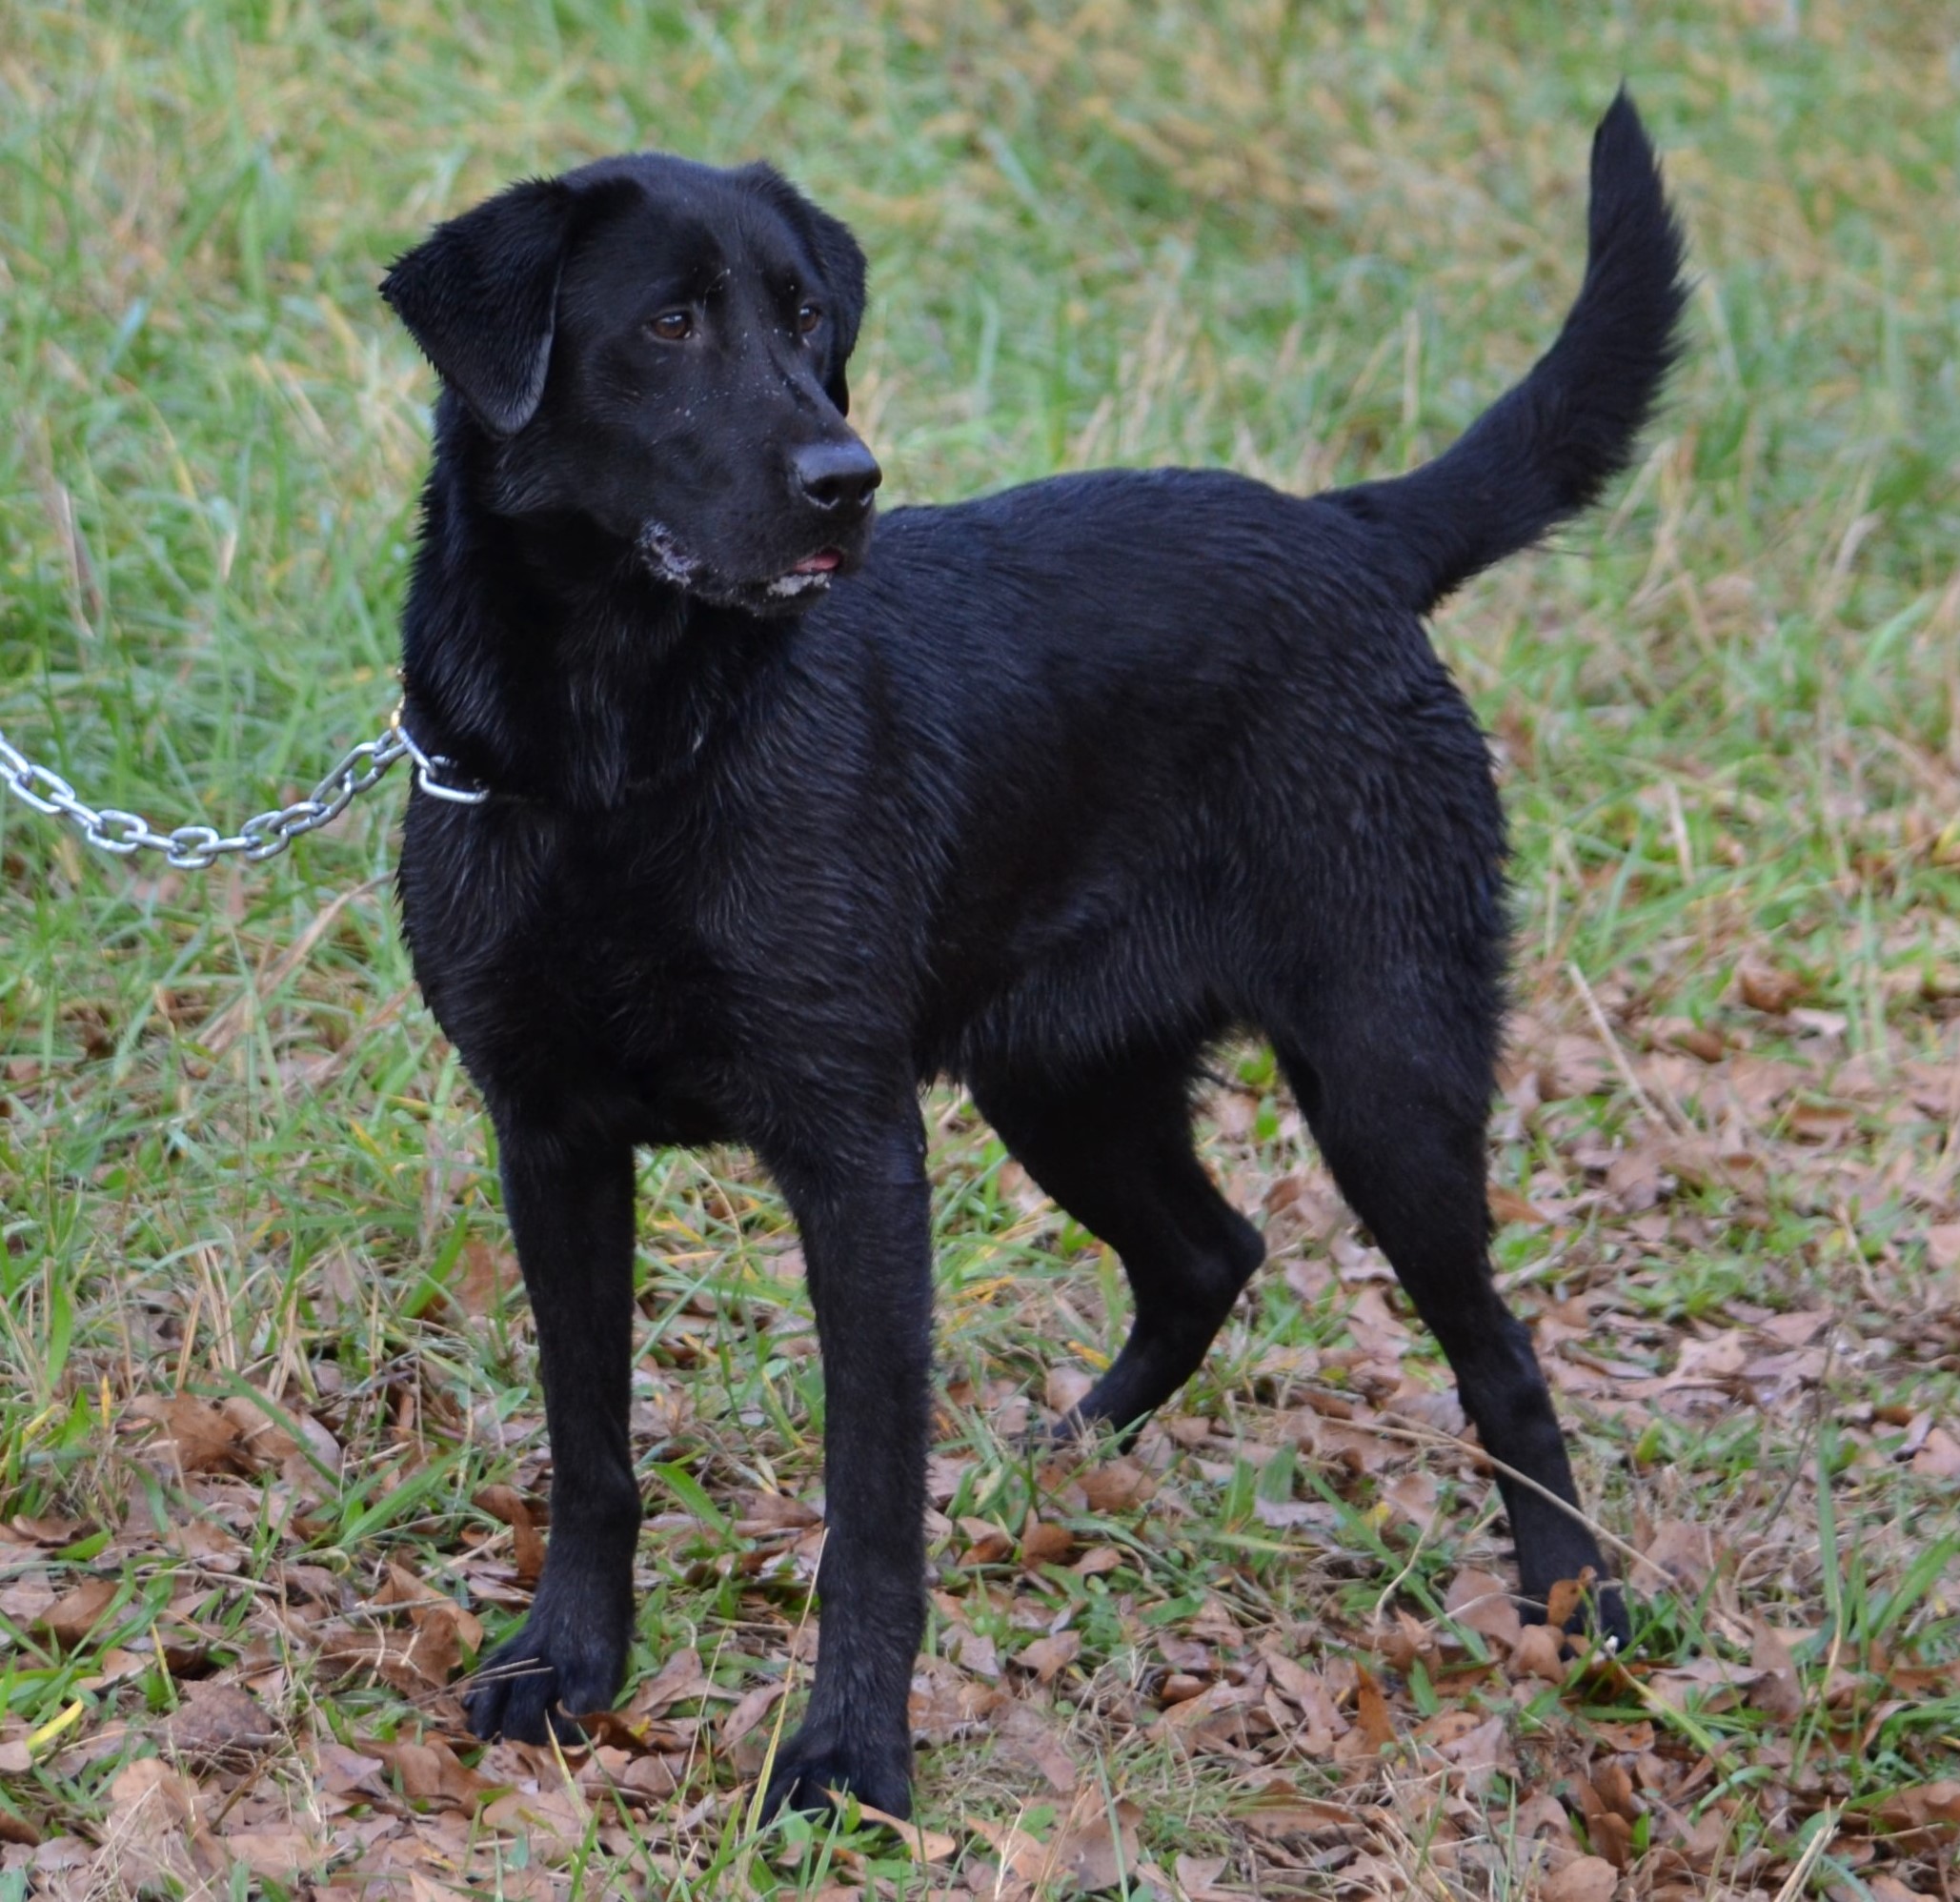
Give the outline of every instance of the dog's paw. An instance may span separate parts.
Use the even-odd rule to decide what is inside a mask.
[[[1599,1579],[1588,1576],[1584,1583],[1570,1579],[1552,1586],[1544,1600],[1527,1597],[1519,1608],[1526,1623],[1557,1623],[1560,1629],[1576,1636],[1590,1635],[1603,1649],[1616,1654],[1631,1649],[1632,1630],[1625,1587],[1612,1578]]]
[[[583,1739],[576,1716],[611,1708],[623,1677],[625,1645],[535,1609],[519,1632],[481,1661],[464,1699],[471,1729],[476,1736],[542,1744],[554,1735],[567,1744]]]
[[[1593,1588],[1579,1608],[1566,1622],[1567,1630],[1590,1632],[1606,1650],[1619,1654],[1630,1650],[1632,1644],[1632,1627],[1625,1589],[1618,1582],[1608,1580]]]
[[[911,1751],[906,1739],[883,1746],[850,1741],[823,1726],[807,1725],[780,1747],[772,1770],[763,1801],[763,1815],[772,1817],[784,1806],[819,1813],[830,1808],[836,1796],[854,1795],[863,1804],[903,1820],[910,1815]]]

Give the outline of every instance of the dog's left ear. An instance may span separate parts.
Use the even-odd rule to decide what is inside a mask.
[[[840,414],[848,414],[850,400],[845,368],[856,343],[866,304],[866,258],[847,226],[809,201],[770,166],[758,164],[745,170],[777,210],[796,228],[822,274],[833,331],[823,389]]]
[[[845,368],[855,347],[865,308],[867,290],[865,254],[846,226],[831,215],[806,203],[811,239],[830,293],[835,326],[824,389],[840,415],[848,415],[850,400]]]
[[[433,364],[484,425],[499,435],[511,435],[532,418],[544,391],[555,327],[558,284],[574,224],[575,191],[560,180],[532,180],[517,185],[437,228],[424,242],[395,261],[379,289]]]

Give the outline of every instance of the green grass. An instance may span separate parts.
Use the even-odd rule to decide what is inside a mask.
[[[1498,1123],[1492,1180],[1553,1218],[1501,1231],[1498,1268],[1539,1325],[1602,1524],[1642,1551],[1699,1527],[1714,1563],[1641,1576],[1646,1663],[1632,1675],[1561,1687],[1482,1669],[1503,1644],[1438,1623],[1459,1570],[1505,1568],[1486,1485],[1462,1451],[1384,1440],[1380,1459],[1293,1451],[1306,1415],[1377,1420],[1381,1368],[1447,1386],[1425,1337],[1382,1348],[1373,1257],[1339,1225],[1263,1052],[1228,1052],[1210,1154],[1244,1204],[1273,1200],[1274,1262],[1170,1423],[1141,1450],[1163,1489],[1149,1506],[1045,1482],[1016,1449],[1017,1396],[1113,1353],[1124,1312],[1115,1265],[1034,1198],[965,1103],[934,1101],[944,1380],[934,1654],[961,1685],[962,1625],[1008,1659],[1052,1625],[1081,1638],[1075,1657],[920,1756],[921,1817],[958,1841],[926,1879],[886,1835],[792,1825],[751,1838],[740,1799],[780,1705],[727,1754],[677,1746],[677,1792],[522,1816],[491,1796],[413,1797],[401,1760],[322,1810],[327,1746],[441,1738],[454,1710],[426,1684],[330,1670],[328,1627],[408,1635],[406,1614],[371,1607],[390,1561],[501,1629],[512,1544],[483,1488],[542,1489],[542,1423],[480,1115],[414,992],[386,897],[398,784],[273,864],[187,876],[112,860],[0,799],[0,1731],[1,1838],[0,1885],[137,1882],[145,1838],[124,1778],[200,1676],[251,1683],[281,1730],[251,1772],[188,1768],[215,1840],[301,1815],[323,1872],[356,1884],[345,1831],[365,1817],[427,1875],[501,1890],[1007,1894],[1069,1885],[1024,1847],[1098,1834],[1135,1895],[1218,1883],[1228,1892],[1531,1893],[1531,1798],[1555,1797],[1578,1847],[1614,1847],[1579,1787],[1629,1765],[1639,1814],[1620,1853],[1653,1892],[1773,1892],[1820,1828],[1816,1885],[1931,1892],[1935,1840],[1909,1832],[1912,1789],[1960,1772],[1960,1512],[1934,1437],[1960,1389],[1960,41],[1947,7],[1821,0],[1565,7],[895,0],[856,9],[515,4],[0,5],[0,729],[98,802],[224,825],[291,797],[384,717],[431,384],[373,286],[426,225],[515,176],[651,142],[718,162],[770,154],[865,241],[876,296],[852,384],[894,499],[939,500],[1099,461],[1226,463],[1296,488],[1397,470],[1442,447],[1548,339],[1578,280],[1587,132],[1624,73],[1665,152],[1698,272],[1691,350],[1642,466],[1603,513],[1451,603],[1436,635],[1501,745],[1518,853],[1520,1055]],[[815,1493],[821,1391],[781,1204],[742,1157],[647,1161],[637,1431],[650,1507],[636,1674],[693,1645],[714,1687],[675,1706],[708,1728],[787,1669],[809,1563],[743,1527],[747,1495]],[[1350,1719],[1357,1657],[1382,1685],[1400,1741],[1379,1761],[1179,1730],[1159,1701],[1187,1645],[1242,1688],[1263,1637],[1324,1676]],[[142,1418],[182,1392],[245,1408],[232,1473],[162,1470]],[[1793,1703],[1689,1682],[1694,1661],[1748,1658],[1757,1617],[1789,1633]],[[969,1521],[1019,1537],[1031,1511],[1114,1557],[1101,1572],[980,1557]],[[1445,1720],[1497,1715],[1510,1759],[1449,1808]],[[48,1597],[95,1577],[117,1588],[93,1629],[65,1647],[37,1623]],[[1423,1532],[1389,1494],[1428,1475],[1442,1510]],[[1788,1014],[1751,1007],[1756,966],[1802,986]],[[1272,1820],[1311,1798],[1363,1820]]]

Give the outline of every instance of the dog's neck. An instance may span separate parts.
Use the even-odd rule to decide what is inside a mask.
[[[686,772],[763,652],[780,643],[782,624],[696,601],[650,568],[640,551],[583,517],[494,513],[495,477],[478,446],[444,430],[423,496],[423,521],[403,623],[403,678],[407,721],[423,750],[453,759],[460,775],[500,795],[585,812],[607,809]]]

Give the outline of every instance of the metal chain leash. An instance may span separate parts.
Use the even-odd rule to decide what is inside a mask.
[[[227,836],[206,824],[186,824],[162,833],[136,812],[90,806],[61,775],[26,758],[0,733],[0,784],[39,813],[71,820],[89,843],[124,858],[143,850],[160,851],[172,868],[205,870],[226,855],[241,855],[250,862],[263,861],[285,852],[295,839],[331,823],[357,798],[374,787],[399,759],[413,760],[421,791],[454,803],[479,804],[491,796],[488,787],[446,781],[441,775],[455,762],[424,752],[404,725],[398,704],[380,737],[353,746],[307,797],[292,804],[249,818],[236,834]]]

